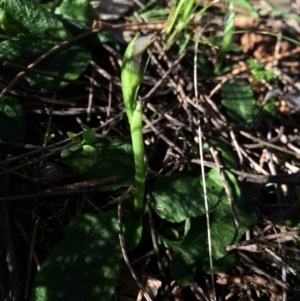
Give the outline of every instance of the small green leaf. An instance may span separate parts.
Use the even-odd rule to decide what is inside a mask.
[[[71,138],[72,138],[73,142],[78,143],[76,144],[80,144],[81,143],[81,139],[78,137],[76,137],[76,133],[71,132],[67,132],[68,137]]]
[[[85,154],[92,157],[96,157],[97,156],[97,152],[96,148],[90,145],[86,144],[82,146],[83,148],[83,150],[84,154]]]
[[[64,18],[74,20],[83,25],[81,26],[87,27],[91,27],[94,21],[99,19],[98,15],[92,6],[90,1],[88,0],[63,0],[59,6],[55,9],[55,13],[63,16]]]
[[[76,133],[72,132],[67,132],[68,137],[71,138],[75,137],[76,135]]]
[[[24,138],[25,130],[25,121],[24,112],[22,106],[16,97],[11,95],[5,95],[0,101],[0,137],[4,139],[14,140],[16,141],[20,141]]]
[[[43,37],[50,39],[67,40],[71,38],[70,33],[66,30],[61,22],[51,13],[47,11],[39,4],[35,1],[31,0],[6,0],[0,2],[0,28],[9,35],[16,36],[22,34]]]
[[[85,143],[90,144],[91,144],[96,141],[95,131],[91,129],[87,129],[89,130],[85,130],[83,133],[83,138],[85,142]]]
[[[117,141],[111,141],[107,139],[97,139],[91,146],[97,151],[96,156],[91,156],[85,153],[80,145],[75,145],[63,151],[61,155],[68,166],[74,171],[81,175],[85,180],[96,179],[109,176],[118,176],[119,182],[103,187],[106,190],[113,190],[122,187],[133,185],[134,181],[134,167],[132,147],[131,145]]]
[[[276,78],[276,77],[273,70],[265,70],[265,64],[261,62],[257,62],[256,60],[250,59],[247,62],[248,65],[250,70],[253,76],[254,81],[265,81],[269,82],[274,79]]]
[[[214,192],[212,192],[220,198],[223,197],[227,197],[224,191],[224,184],[219,171],[215,168],[210,170],[211,171],[207,174],[206,185],[209,187],[214,187]],[[240,190],[239,185],[236,180],[236,177],[231,173],[225,170],[224,174],[228,183],[229,188],[234,199],[238,199],[241,195],[241,191]]]
[[[253,91],[249,85],[243,85],[236,83],[233,79],[224,84],[221,89],[222,99],[221,103],[224,108],[227,115],[231,120],[234,123],[238,125],[255,125],[255,122],[259,119],[260,115],[260,109],[258,101],[254,97]]]
[[[277,117],[278,115],[278,107],[276,106],[276,102],[275,98],[272,98],[272,99],[268,101],[268,102],[263,108],[264,112],[266,112],[272,116],[273,117]]]
[[[110,300],[118,281],[120,265],[122,256],[119,244],[118,231],[118,224],[116,215],[112,212],[108,212],[100,215],[90,213],[75,217],[65,229],[64,238],[54,249],[42,266],[35,279],[32,294],[31,301],[45,301],[60,300],[65,301],[70,300],[75,301],[90,300],[88,301]]]
[[[84,131],[90,130],[90,127],[88,125],[82,124],[81,127]]]
[[[48,136],[45,136],[44,139],[44,141],[48,142],[52,141],[55,137],[55,134],[53,133]]]

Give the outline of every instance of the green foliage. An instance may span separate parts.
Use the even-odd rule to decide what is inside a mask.
[[[93,127],[92,129],[90,128],[86,125],[82,125],[83,131],[84,129],[83,135],[83,139],[82,144],[91,144],[96,141],[95,129]]]
[[[150,10],[147,4],[146,6],[140,9],[139,14],[141,18],[144,18],[150,21],[154,21],[163,20],[167,19],[169,14],[170,9],[163,9],[159,7],[155,7],[151,9]],[[150,2],[147,3],[150,4]]]
[[[249,69],[251,70],[254,80],[259,82],[263,80],[267,81],[268,82],[272,81],[275,77],[274,71],[270,69],[271,70],[265,70],[265,66],[263,63],[253,60],[249,60],[248,63]]]
[[[276,100],[275,98],[271,98],[263,108],[264,112],[266,112],[272,116],[274,117],[278,116],[278,107],[276,105]]]
[[[44,139],[44,141],[49,142],[50,142],[55,138],[55,134],[53,133],[48,136],[45,136]]]
[[[96,12],[93,8],[89,0],[63,0],[57,8],[56,6],[55,13],[63,16],[64,18],[72,20],[78,22],[84,27],[90,28],[95,20],[98,20],[98,16]]]
[[[65,48],[63,48],[47,58],[37,65],[37,69],[48,72],[52,74],[72,80],[77,79],[85,70],[91,58],[90,51],[81,45],[75,43]],[[0,43],[0,58],[2,61],[6,61],[20,65],[27,66],[49,50],[57,44],[57,41],[46,38],[29,36],[31,37],[20,36]],[[25,85],[38,90],[38,91],[51,93],[57,91],[70,83],[58,79],[28,72],[21,81]],[[0,66],[0,71],[7,76],[12,77],[16,75],[18,71],[6,67]]]
[[[223,38],[221,44],[221,45],[217,58],[217,64],[215,69],[215,73],[219,73],[226,54],[231,46],[234,34],[234,30],[235,28],[234,23],[235,15],[234,6],[232,2],[230,2],[229,5],[229,11],[228,11],[226,20],[224,26],[224,31]]]
[[[22,107],[17,97],[11,95],[7,95],[2,98],[0,102],[0,137],[6,139],[20,141],[23,139],[25,132],[25,121],[24,112]]]
[[[122,88],[125,106],[131,131],[132,145],[121,141],[97,138],[95,129],[82,125],[83,134],[79,137],[73,132],[68,133],[75,144],[62,152],[61,157],[69,168],[76,172],[85,180],[90,180],[115,176],[117,182],[101,187],[105,192],[135,186],[134,210],[128,212],[124,211],[124,232],[127,252],[133,249],[140,243],[143,230],[143,223],[146,169],[142,131],[142,103],[137,100],[138,91],[146,70],[147,62],[144,57],[146,51],[158,36],[154,34],[144,37],[136,36],[128,46],[124,56],[122,71]],[[110,300],[117,283],[122,255],[119,246],[117,217],[115,212],[107,212],[102,214],[87,214],[76,216],[65,229],[64,237],[45,261],[35,280],[31,298],[32,301],[69,300]],[[20,71],[9,67],[9,63],[26,67],[64,40],[70,40],[73,35],[89,28],[98,17],[89,0],[62,0],[42,5],[32,0],[5,0],[0,2],[0,28],[9,38],[0,43],[0,60],[8,62],[7,66],[0,66],[0,72],[6,78],[11,79]],[[173,278],[184,287],[190,283],[197,268],[209,273],[208,246],[203,190],[203,185],[199,178],[179,174],[171,176],[159,176],[151,185],[153,196],[152,205],[158,217],[165,220],[167,227],[159,236],[159,242],[173,250],[174,256],[170,267]],[[232,213],[225,194],[222,180],[217,170],[211,170],[207,175],[208,202],[210,211],[214,272],[222,271],[233,266],[237,257],[234,252],[228,253],[226,247],[238,241],[246,230],[257,221],[258,214],[250,199],[257,196],[256,190],[239,184],[233,175],[226,171],[226,175],[234,201],[235,211],[240,223],[240,229],[236,229],[233,222]],[[38,64],[34,68],[48,73],[48,75],[28,72],[18,81],[20,85],[44,93],[54,93],[82,75],[92,58],[91,51],[88,44],[83,45],[78,42],[73,42],[59,49]],[[222,107],[233,123],[240,125],[255,123],[259,114],[259,107],[249,86],[240,85],[232,81],[222,87]],[[22,141],[25,131],[25,125],[23,109],[17,96],[7,95],[0,100],[0,138]],[[191,20],[196,7],[195,2],[178,0],[168,20],[165,31],[167,48],[171,47]],[[232,6],[225,27],[225,34],[217,60],[219,69],[232,42],[233,32],[233,7]],[[215,141],[209,141],[221,153],[224,163],[228,166],[236,168],[236,160],[227,147]],[[184,234],[178,229],[177,222],[185,225]],[[181,52],[188,43],[190,36],[181,45]],[[253,69],[257,75],[261,68],[253,65]],[[52,133],[44,141],[50,141],[55,137]],[[68,81],[51,77],[51,75],[67,79]],[[202,65],[209,64],[203,60]]]
[[[87,0],[60,0],[56,5],[52,5],[50,8],[57,16],[61,20],[65,27],[72,35],[77,36],[91,30],[94,21],[99,20],[99,16],[95,9],[92,6],[91,1]],[[99,47],[101,42],[102,44],[110,42],[117,48],[119,48],[111,32],[103,30],[94,35],[85,37],[82,41],[87,45],[94,47],[97,46]],[[50,4],[48,2],[48,7]]]
[[[160,234],[160,240],[175,252],[171,265],[171,271],[173,276],[181,285],[185,286],[189,284],[197,268],[209,273],[209,266],[207,248],[208,248],[205,212],[202,183],[199,178],[192,178],[185,175],[175,175],[171,176],[160,176],[154,183],[152,188],[153,194],[152,206],[159,217],[173,223],[185,222],[186,227],[184,235],[181,239],[170,240],[174,235],[166,237]],[[240,186],[233,175],[228,172],[226,174],[234,204],[236,214],[239,220],[240,228],[236,229],[234,224],[231,210],[224,189],[223,183],[218,171],[213,168],[207,175],[206,181],[211,219],[211,229],[214,269],[215,273],[226,270],[235,264],[236,257],[235,253],[227,253],[226,247],[237,242],[248,228],[257,222],[259,214],[253,205],[252,198],[257,196],[256,189],[245,190],[245,186]],[[122,178],[120,160],[124,165],[124,144],[104,140],[98,141],[93,145],[97,151],[97,157],[89,157],[77,148],[72,147],[61,154],[67,164],[87,178],[91,179],[106,176],[113,170],[113,159],[117,161],[114,174]],[[129,250],[136,246],[140,239],[142,231],[142,219],[136,219],[127,214],[125,225],[125,233]],[[113,189],[129,184],[122,181],[116,185],[109,186],[105,189]],[[129,153],[128,159],[133,156],[132,152]],[[134,162],[131,161],[131,169]],[[171,233],[175,230],[170,228]],[[115,152],[114,157],[111,152]]]
[[[109,176],[115,176],[119,179],[117,182],[104,187],[102,188],[105,190],[111,190],[132,185],[134,181],[134,166],[132,146],[122,142],[105,139],[98,139],[90,145],[96,151],[91,154],[85,149],[83,149],[81,143],[70,147],[62,152],[61,156],[69,167],[74,171],[81,175],[85,180],[93,179],[97,179]]]
[[[243,84],[245,85],[239,84],[233,80],[227,82],[222,86],[221,91],[222,100],[221,103],[227,115],[232,122],[238,125],[242,125],[255,126],[255,124],[258,120],[260,116],[260,110],[259,103],[254,97],[252,89],[249,85]]]
[[[162,31],[165,31],[165,38],[166,44],[165,49],[167,50],[177,41],[178,37],[193,18],[193,13],[195,10],[195,4],[193,0],[178,0],[173,4],[165,29]]]
[[[3,32],[11,37],[0,43],[0,61],[9,63],[4,66],[1,63],[0,70],[1,74],[6,78],[11,79],[19,72],[18,68],[10,68],[9,62],[21,67],[27,66],[39,58],[63,40],[69,40],[72,36],[60,20],[52,13],[47,11],[39,4],[35,1],[31,0],[6,0],[0,2],[0,27]],[[91,54],[90,50],[76,43],[74,43],[64,48],[60,49],[53,54],[48,56],[34,68],[49,73],[49,76],[28,72],[21,78],[20,83],[25,86],[40,92],[53,93],[69,84],[69,82],[51,77],[52,74],[59,77],[63,77],[69,80],[76,80],[85,70],[91,58]],[[14,140],[22,140],[24,133],[24,120],[23,111],[17,97],[13,96],[7,96],[1,100],[1,114],[2,116],[0,125],[1,137]]]
[[[109,300],[114,292],[118,279],[121,260],[122,256],[119,244],[118,231],[118,223],[115,213],[109,212],[100,215],[91,213],[82,215],[75,217],[65,229],[64,238],[54,249],[42,266],[35,280],[31,301],[73,300],[78,301],[87,300],[91,301],[95,300]]]
[[[199,203],[203,203],[203,187],[198,178],[194,178],[178,174],[171,177],[165,176],[159,177],[155,182],[153,188],[153,201],[152,205],[158,215],[158,216],[171,222],[181,222],[190,217],[194,217],[205,214],[205,209],[203,206],[199,206]],[[218,201],[218,197],[211,191],[208,192],[208,201],[210,209],[217,205]]]
[[[71,38],[70,33],[65,29],[63,25],[52,13],[48,12],[39,4],[33,0],[5,0],[0,2],[0,28],[7,34],[13,36],[24,35],[28,36],[29,35],[43,37],[47,37],[48,39],[63,40],[67,40]]]
[[[209,273],[208,248],[205,212],[204,201],[202,193],[202,189],[199,178],[188,178],[185,176],[174,175],[169,177],[161,177],[157,179],[153,189],[153,200],[152,205],[158,215],[163,218],[171,222],[179,222],[185,220],[186,226],[184,237],[179,241],[172,241],[161,236],[166,245],[174,250],[176,254],[171,263],[171,270],[174,277],[181,285],[185,286],[190,283],[197,267]],[[207,175],[206,182],[208,193],[208,200],[211,219],[211,235],[213,255],[214,273],[226,270],[234,265],[235,261],[235,255],[227,252],[226,247],[237,242],[248,228],[257,222],[259,216],[257,210],[253,205],[251,191],[246,193],[240,187],[234,176],[227,171],[226,174],[230,188],[236,213],[238,217],[240,225],[238,231],[235,227],[230,207],[224,189],[224,185],[217,169],[212,169]]]
[[[84,154],[91,157],[96,157],[97,155],[97,150],[91,145],[84,145],[82,146],[83,154]]]
[[[137,101],[137,94],[145,72],[146,64],[142,55],[156,38],[155,34],[141,38],[137,36],[131,41],[126,50],[123,62],[121,80],[125,107],[130,127],[133,147],[119,142],[101,139],[96,139],[92,129],[83,126],[84,132],[82,141],[77,141],[77,144],[62,152],[62,157],[68,165],[86,179],[93,179],[117,174],[119,180],[117,184],[104,187],[111,190],[133,184],[134,165],[135,173],[135,186],[136,190],[134,206],[135,211],[126,215],[125,228],[126,241],[129,249],[135,247],[141,239],[145,174],[144,153],[142,131],[142,104]],[[204,272],[209,272],[208,246],[203,188],[200,178],[194,178],[179,174],[171,176],[161,176],[156,179],[151,190],[153,195],[152,206],[159,217],[171,223],[185,223],[185,231],[181,237],[174,227],[170,226],[168,232],[164,232],[167,236],[159,235],[159,240],[175,252],[171,265],[171,272],[176,281],[184,286],[188,285],[191,281],[197,268],[201,268]],[[234,252],[230,253],[226,251],[227,246],[238,242],[244,232],[258,220],[258,213],[251,203],[252,192],[245,193],[231,173],[225,172],[229,187],[233,200],[235,212],[239,219],[240,227],[236,229],[232,216],[232,212],[225,193],[223,182],[218,171],[213,169],[207,175],[206,183],[208,194],[208,202],[211,219],[210,225],[212,242],[214,273],[230,268],[235,264],[236,256]],[[254,123],[257,113],[252,91],[249,87],[230,82],[222,88],[222,104],[232,121],[238,123]],[[211,143],[223,154],[224,160],[230,166],[236,167],[236,161],[227,148],[213,141]],[[222,56],[224,56],[230,44],[231,38],[224,40]],[[169,31],[175,23],[176,14],[171,17],[166,27]],[[241,102],[238,97],[246,97],[246,101]],[[186,6],[187,11],[191,10],[193,6]],[[233,26],[231,17],[229,26]],[[249,113],[250,104],[253,112]],[[237,105],[233,101],[238,102],[238,110],[236,110]],[[218,62],[222,63],[221,55]]]

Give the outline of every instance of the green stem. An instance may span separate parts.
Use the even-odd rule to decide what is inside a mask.
[[[135,171],[135,187],[134,210],[134,215],[139,218],[143,214],[144,208],[145,181],[146,171],[145,157],[144,144],[142,130],[142,102],[138,101],[134,110],[130,124],[132,143],[134,155]]]

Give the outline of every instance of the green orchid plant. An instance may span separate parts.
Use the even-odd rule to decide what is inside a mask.
[[[142,102],[137,100],[138,91],[146,70],[147,64],[149,59],[145,58],[146,51],[154,42],[158,36],[157,34],[151,34],[141,37],[137,34],[129,44],[126,50],[123,61],[121,76],[122,89],[125,109],[130,126],[131,136],[134,155],[135,173],[135,188],[134,211],[134,215],[139,218],[143,212],[144,208],[145,179],[146,175],[146,165],[144,145],[142,131],[142,114],[143,106]]]
[[[121,74],[121,80],[123,97],[125,109],[130,126],[131,137],[134,155],[135,173],[135,188],[134,211],[134,215],[138,218],[142,215],[145,206],[144,201],[146,171],[147,167],[146,163],[144,145],[142,131],[142,120],[143,104],[139,101],[137,99],[139,88],[142,82],[148,63],[149,59],[146,52],[151,47],[158,37],[164,33],[173,25],[175,16],[174,12],[175,4],[174,4],[164,27],[159,33],[151,34],[144,36],[136,35],[128,45],[124,55]]]

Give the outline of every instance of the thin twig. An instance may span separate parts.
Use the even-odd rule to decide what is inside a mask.
[[[210,150],[218,169],[224,185],[225,192],[227,196],[227,197],[233,217],[236,229],[240,228],[239,227],[239,223],[235,210],[234,206],[233,201],[232,195],[229,188],[228,182],[224,173],[224,172],[221,167],[220,160],[216,152],[213,147],[210,147]]]
[[[2,203],[2,234],[3,244],[5,249],[5,253],[6,261],[8,272],[10,285],[9,298],[10,301],[21,301],[20,290],[19,276],[18,272],[16,259],[13,238],[12,225],[11,221],[10,202],[7,200]],[[1,194],[2,198],[7,199],[9,194],[9,188],[10,176],[0,178],[2,182],[1,185]],[[10,156],[9,154],[6,156]]]
[[[256,266],[254,261],[249,258],[245,253],[241,252],[239,252],[240,257],[243,259],[242,261],[244,265],[245,265],[258,274],[263,275],[268,278],[271,282],[274,282],[281,287],[287,289],[289,289],[288,284],[284,283],[283,281],[279,280],[263,270]]]
[[[199,148],[199,153],[200,159],[201,173],[203,192],[205,208],[206,218],[207,231],[208,247],[209,260],[210,264],[211,280],[213,292],[213,296],[214,300],[217,300],[216,290],[215,286],[214,275],[212,252],[212,243],[211,239],[210,220],[207,193],[205,175],[203,160],[204,160],[203,155],[202,135],[201,122],[200,115],[197,109],[198,130]],[[199,99],[198,98],[198,94],[197,63],[197,59],[198,41],[200,37],[201,31],[197,31],[195,38],[196,42],[195,41],[194,56],[194,88],[195,98],[198,106]]]
[[[89,94],[88,100],[87,115],[87,121],[85,122],[90,123],[91,121],[91,116],[93,103],[94,95],[95,77],[95,69],[93,68],[91,77],[90,81]]]
[[[210,301],[210,299],[207,293],[205,293],[203,289],[200,287],[196,281],[193,281],[190,285],[190,286],[192,290],[193,291],[197,294],[198,294],[207,301]],[[198,299],[199,301],[199,298]]]
[[[39,217],[38,217],[35,222],[32,234],[29,251],[28,262],[26,279],[25,286],[24,298],[25,300],[28,298],[30,281],[31,279],[31,275],[32,261],[34,254],[34,247],[36,235],[38,223],[39,221]]]
[[[24,200],[33,199],[37,197],[39,198],[43,197],[47,197],[63,195],[68,195],[79,194],[83,193],[92,192],[102,191],[104,190],[100,188],[102,187],[98,187],[96,188],[84,189],[72,190],[68,189],[66,190],[62,190],[46,192],[40,192],[29,194],[20,195],[16,196],[8,197],[4,197],[0,198],[0,202],[9,201]]]
[[[123,218],[122,213],[122,207],[121,202],[119,202],[118,207],[118,213],[119,233],[119,238],[121,249],[123,256],[123,258],[130,271],[133,278],[137,284],[139,288],[142,292],[144,296],[147,301],[152,301],[150,297],[146,291],[145,290],[141,282],[137,276],[131,265],[126,252],[125,239],[124,241],[123,227],[122,222]]]
[[[162,260],[158,244],[157,234],[156,231],[153,218],[152,209],[150,205],[150,196],[149,194],[146,196],[147,200],[149,218],[149,222],[151,231],[151,235],[153,247],[154,248],[157,260],[158,267],[162,276],[165,276],[164,269],[162,262]]]
[[[47,72],[45,71],[27,67],[17,64],[7,61],[5,61],[1,64],[5,67],[8,67],[20,70],[26,72],[34,74],[42,75],[48,77],[52,78],[57,79],[64,82],[78,84],[76,85],[86,86],[86,83],[82,81],[71,79],[54,74],[56,73]]]
[[[168,71],[164,73],[164,74],[155,84],[152,88],[142,99],[142,101],[147,100],[145,99],[150,98],[161,85],[163,81],[167,78],[174,69],[185,56],[186,55],[186,51],[184,51],[179,57],[178,59],[174,61],[172,65],[168,70]],[[151,57],[152,53],[150,56]]]

